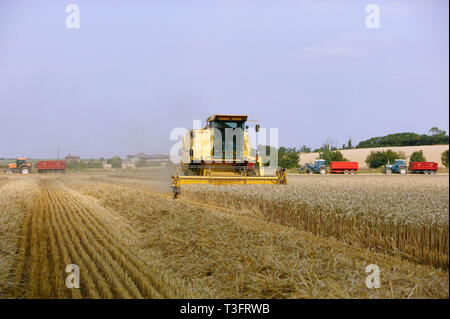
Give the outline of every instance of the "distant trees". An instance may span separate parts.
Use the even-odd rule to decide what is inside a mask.
[[[443,165],[447,168],[449,167],[449,151],[448,149],[444,151],[441,155],[441,160]]]
[[[110,166],[113,168],[121,168],[122,166],[122,159],[118,156],[114,156],[114,157],[108,160],[107,163],[112,165]]]
[[[84,161],[72,160],[66,160],[66,169],[71,170],[81,170],[87,168],[87,166],[85,162]]]
[[[139,160],[136,164],[135,166],[139,168],[139,167],[143,168],[141,167],[150,167],[151,165],[151,163],[149,161],[145,160]]]
[[[384,165],[388,162],[393,163],[395,159],[405,159],[405,155],[401,152],[396,152],[391,150],[387,150],[385,151],[372,151],[367,157],[365,162],[367,163],[370,168],[376,168],[380,167]]]
[[[429,131],[431,135],[427,135],[425,134],[421,135],[414,133],[401,133],[391,134],[381,137],[376,137],[366,140],[360,142],[357,146],[357,148],[387,147],[388,146],[407,146],[428,145],[445,144],[449,144],[449,137],[445,131],[441,130],[436,127],[432,127]]]
[[[418,150],[420,151],[413,152],[410,157],[410,162],[426,162],[426,158],[424,157],[423,150]]]
[[[89,159],[91,160],[66,160],[66,168],[69,170],[78,170],[98,168],[103,168],[103,164],[101,161],[97,160]]]
[[[319,152],[319,157],[324,160],[327,166],[329,165],[331,161],[347,161],[349,160],[345,159],[341,152],[332,147],[330,144],[325,143],[320,149]]]
[[[278,165],[284,168],[295,168],[299,167],[299,151],[294,147],[295,148],[290,148],[280,147],[278,150]]]
[[[309,153],[311,152],[311,148],[305,145],[302,145],[299,150],[300,153]]]
[[[432,127],[429,131],[429,132],[432,136],[437,135],[445,135],[447,131],[441,130],[440,129],[436,127]]]

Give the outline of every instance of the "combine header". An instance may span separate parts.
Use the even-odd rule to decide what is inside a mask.
[[[265,167],[258,156],[253,156],[246,126],[247,115],[212,115],[207,120],[207,125],[202,129],[194,129],[189,131],[183,139],[181,162],[177,169],[177,174],[172,176],[172,187],[174,198],[178,193],[181,185],[192,184],[211,184],[215,185],[238,184],[287,184],[286,170],[282,168]],[[256,125],[255,130],[259,132],[259,125]]]

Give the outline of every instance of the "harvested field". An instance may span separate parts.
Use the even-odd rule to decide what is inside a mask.
[[[0,189],[0,216],[2,223],[10,225],[7,233],[0,231],[0,244],[6,237],[11,238],[6,276],[1,277],[0,296],[26,298],[448,298],[448,270],[418,263],[383,251],[379,252],[327,236],[317,236],[311,231],[303,231],[299,226],[264,218],[247,208],[241,211],[234,205],[226,205],[225,196],[236,199],[233,192],[218,187],[215,191],[222,197],[213,204],[200,188],[184,189],[180,200],[172,200],[170,195],[154,191],[155,182],[126,177],[86,176],[71,175],[59,177],[14,178]],[[370,264],[377,264],[381,270],[381,288],[369,290],[365,284],[366,276],[365,267]],[[67,264],[79,265],[81,276],[80,289],[68,289],[65,285]],[[291,187],[272,185],[266,192],[267,198]],[[253,187],[242,186],[235,189],[247,196],[257,196]],[[444,228],[445,220],[437,218],[436,223]],[[18,189],[23,189],[19,196],[14,197]],[[291,186],[296,190],[303,182]]]

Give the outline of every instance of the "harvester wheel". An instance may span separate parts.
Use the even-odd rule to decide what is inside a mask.
[[[21,173],[24,174],[29,174],[30,173],[30,169],[28,167],[24,167],[21,169]]]

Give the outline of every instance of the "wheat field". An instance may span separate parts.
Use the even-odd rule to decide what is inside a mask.
[[[369,176],[324,176],[301,176],[290,180],[290,185],[222,187],[196,186],[183,188],[180,198],[174,201],[160,182],[136,178],[105,176],[68,175],[64,176],[13,176],[0,180],[0,298],[449,298],[448,251],[448,178],[413,176],[409,179],[379,179]],[[367,289],[365,267],[370,264],[377,264],[381,271],[381,288]],[[79,290],[66,288],[66,267],[69,263],[79,265],[81,281]],[[403,198],[401,202],[385,195],[394,193]]]

